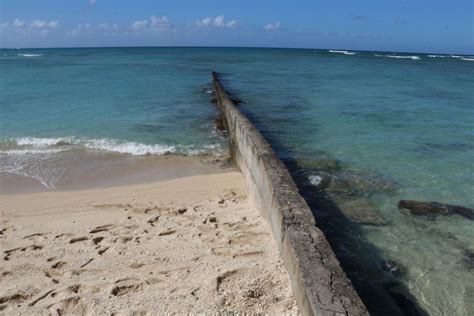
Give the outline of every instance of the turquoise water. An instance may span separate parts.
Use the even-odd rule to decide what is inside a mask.
[[[436,315],[468,315],[474,313],[473,288],[474,225],[472,221],[457,215],[433,218],[416,217],[396,208],[399,199],[445,202],[474,208],[474,60],[471,56],[452,56],[316,50],[180,48],[123,48],[119,49],[94,49],[0,50],[0,172],[31,176],[51,188],[59,178],[78,171],[73,168],[58,169],[56,159],[73,155],[115,155],[210,154],[226,152],[226,140],[212,127],[217,110],[209,102],[210,70],[219,70],[224,85],[243,100],[242,108],[272,144],[280,157],[289,164],[316,216],[348,274],[373,312],[383,313],[382,299],[373,299],[375,288],[387,289],[403,305],[406,311]],[[354,219],[353,215],[327,206],[329,200],[341,206],[349,205],[365,214],[376,215],[377,221]],[[386,260],[396,262],[397,271],[386,271]]]

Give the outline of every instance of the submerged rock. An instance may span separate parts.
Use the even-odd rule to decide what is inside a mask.
[[[339,171],[341,170],[341,166],[339,161],[334,159],[328,158],[318,158],[320,159],[308,160],[298,160],[297,163],[298,167],[308,170],[315,171]]]
[[[374,173],[346,172],[342,172],[330,176],[330,182],[326,189],[331,192],[339,194],[352,195],[360,195],[365,196],[377,193],[385,193],[392,192],[397,189],[397,184],[393,181],[384,176]]]
[[[465,207],[435,202],[423,202],[411,200],[400,200],[398,204],[398,208],[403,208],[409,210],[411,214],[416,215],[448,215],[457,214],[474,221],[474,210]]]
[[[340,197],[334,196],[333,198],[342,214],[346,217],[352,221],[360,224],[369,225],[380,226],[388,224],[380,214],[378,210],[369,200],[365,199],[344,199]]]

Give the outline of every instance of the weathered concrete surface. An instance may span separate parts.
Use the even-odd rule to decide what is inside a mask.
[[[343,271],[331,248],[322,232],[316,227],[314,218],[306,202],[298,192],[297,187],[283,163],[277,158],[271,147],[256,128],[238,109],[231,100],[219,81],[217,74],[213,72],[213,83],[218,106],[223,116],[223,122],[229,133],[230,149],[234,162],[243,174],[251,196],[254,200],[263,217],[270,223],[275,238],[279,246],[283,260],[290,276],[294,292],[300,311],[303,315],[369,315],[366,308]]]

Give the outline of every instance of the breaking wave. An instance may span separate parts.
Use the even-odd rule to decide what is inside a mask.
[[[351,52],[342,50],[329,50],[330,53],[337,53],[347,55],[353,55],[357,54],[355,52]]]
[[[18,54],[18,56],[23,57],[39,57],[44,55],[42,54],[29,54],[26,53],[22,54]]]
[[[408,55],[410,56],[404,55],[387,55],[375,54],[376,57],[384,57],[388,58],[403,59],[420,60],[422,59],[418,56],[414,55]]]
[[[196,155],[203,154],[210,151],[217,151],[221,149],[219,144],[211,144],[199,146],[190,145],[186,146],[182,145],[160,144],[146,144],[137,142],[102,138],[104,139],[93,139],[74,137],[44,138],[27,137],[13,138],[1,143],[0,148],[0,154],[18,155],[31,154],[41,154],[56,153],[73,149],[74,148],[80,148],[98,151],[112,152],[136,156],[153,155],[162,155],[175,153],[189,155]]]

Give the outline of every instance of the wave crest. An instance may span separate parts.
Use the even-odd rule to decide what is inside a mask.
[[[329,50],[330,53],[337,53],[347,55],[353,55],[357,54],[355,52],[351,52],[343,50]]]
[[[376,54],[373,56],[380,57],[392,58],[399,59],[407,59],[416,60],[420,60],[422,59],[418,56],[414,55],[386,55]]]
[[[189,155],[198,155],[216,151],[220,151],[221,147],[220,143],[196,145],[155,144],[146,144],[137,142],[113,139],[94,139],[74,137],[41,138],[33,137],[21,137],[15,138],[7,139],[0,143],[0,154],[13,154],[17,155],[57,153],[73,149],[81,149],[98,150],[108,152],[112,152],[136,156],[153,155],[164,155],[174,153]]]
[[[18,56],[23,57],[39,57],[44,55],[42,54],[30,54],[25,53],[21,54],[18,54]]]
[[[151,145],[133,142],[118,142],[113,140],[105,139],[100,139],[96,140],[90,140],[83,144],[85,147],[91,149],[96,149],[127,154],[139,156],[148,155],[162,155],[176,152],[175,146],[158,144]]]
[[[71,138],[46,138],[26,137],[21,137],[23,138],[19,138],[12,140],[15,141],[18,146],[30,146],[37,147],[50,146],[66,144],[70,144],[71,142]]]

